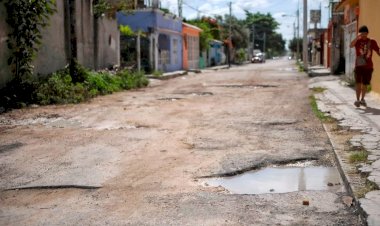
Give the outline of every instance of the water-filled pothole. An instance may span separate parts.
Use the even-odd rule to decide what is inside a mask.
[[[299,191],[320,190],[327,190],[336,192],[339,191],[344,191],[344,187],[338,170],[334,167],[269,167],[260,170],[247,172],[236,176],[220,178],[213,178],[208,180],[203,184],[206,186],[210,186],[217,187],[222,186],[231,193],[236,194],[254,194],[277,193],[283,193]]]

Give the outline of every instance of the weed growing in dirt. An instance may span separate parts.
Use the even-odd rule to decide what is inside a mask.
[[[300,72],[304,72],[305,71],[304,68],[303,63],[302,63],[299,61],[297,61],[296,64],[298,68],[299,73]]]
[[[356,191],[355,192],[355,196],[358,198],[364,198],[366,193],[371,192],[369,191],[377,190],[379,189],[377,185],[375,183],[368,180],[367,180],[364,186],[359,189]]]
[[[351,153],[349,157],[349,162],[355,164],[355,163],[359,163],[366,162],[368,157],[368,152],[366,151],[355,151]]]
[[[158,77],[157,78],[162,76],[163,74],[163,72],[159,70],[154,70],[156,71],[152,71],[154,72],[152,73],[154,77]]]
[[[312,96],[309,96],[310,102],[312,109],[312,110],[317,117],[323,122],[332,122],[335,120],[318,109],[318,107],[316,99],[314,95],[310,95]]]
[[[314,93],[323,93],[326,89],[327,88],[321,87],[314,87],[312,88],[311,88]]]

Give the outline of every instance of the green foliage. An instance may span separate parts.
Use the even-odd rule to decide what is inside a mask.
[[[237,49],[243,48],[247,48],[249,43],[249,30],[246,25],[244,20],[240,20],[233,16],[227,15],[225,15],[224,18],[221,16],[217,16],[216,18],[221,27],[221,35],[222,39],[227,40],[229,37],[229,30],[231,24],[231,36],[233,47]]]
[[[154,70],[152,74],[153,74],[154,77],[161,77],[163,75],[163,71],[159,70]]]
[[[133,72],[133,73],[127,70],[125,70],[118,73],[117,74],[121,79],[121,88],[129,90],[127,89],[139,88],[147,86],[149,84],[149,80],[146,77],[143,72]]]
[[[248,28],[253,31],[255,43],[259,45],[259,49],[263,50],[264,42],[264,32],[266,35],[266,46],[269,47],[267,53],[267,57],[270,58],[271,56],[280,55],[284,52],[285,48],[285,41],[281,34],[276,33],[276,28],[277,30],[280,24],[274,19],[270,13],[264,14],[260,13],[260,12],[253,14],[248,11],[244,11],[246,12],[246,18],[245,23]]]
[[[119,91],[123,89],[127,89],[140,88],[148,85],[148,81],[144,74],[140,72],[135,72],[133,73],[126,70],[120,72],[115,75],[105,71],[97,72],[89,71],[85,70],[86,76],[86,80],[82,83],[74,83],[71,78],[67,69],[52,74],[49,78],[41,82],[34,94],[36,103],[45,105],[48,104],[54,104],[77,103],[96,96],[99,95],[104,95]]]
[[[15,77],[21,83],[22,78],[30,76],[33,74],[33,67],[32,63],[42,39],[41,30],[48,25],[47,21],[51,15],[55,12],[55,0],[0,0],[0,2],[4,2],[4,6],[6,7],[7,15],[6,20],[12,30],[8,35],[7,45],[11,52],[11,57],[7,60]]]
[[[125,35],[130,36],[134,35],[134,33],[132,29],[127,25],[121,25],[120,24],[119,29],[122,35]]]
[[[331,117],[326,115],[318,109],[318,107],[316,99],[314,95],[311,95],[309,98],[312,110],[317,117],[323,122],[331,122],[334,120]]]
[[[246,23],[251,29],[254,25],[255,27],[255,29],[264,32],[264,30],[268,34],[274,33],[277,28],[278,30],[278,28],[280,24],[274,19],[270,13],[264,14],[258,12],[254,14],[250,13],[249,11],[245,11],[246,13]]]
[[[364,198],[367,193],[374,190],[379,190],[379,186],[374,182],[367,180],[366,180],[365,184],[358,188],[360,189],[354,189],[354,193],[357,198]]]
[[[85,80],[87,79],[89,72],[89,70],[84,67],[75,60],[74,63],[73,68],[74,66],[74,71],[73,69],[74,74],[71,75],[72,79],[74,83],[81,82],[87,81]],[[67,70],[66,68],[66,73],[70,74],[69,67]]]
[[[105,0],[96,0],[98,1],[94,1],[93,8],[93,12],[95,17],[98,18],[102,17],[104,15],[109,12],[112,8],[111,4],[109,3]]]
[[[321,87],[313,87],[312,90],[314,93],[323,93],[326,89],[327,88]]]
[[[208,50],[210,48],[209,43],[211,40],[215,39],[219,40],[220,38],[220,34],[219,27],[214,24],[210,22],[210,20],[203,19],[199,20],[200,19],[197,19],[193,20],[187,21],[188,23],[196,26],[203,30],[202,31],[200,34],[200,52]],[[218,29],[218,33],[217,31]]]
[[[34,103],[43,105],[54,104],[78,103],[98,95],[105,95],[125,89],[130,89],[139,88],[147,86],[149,82],[143,72],[131,72],[127,70],[120,71],[116,74],[112,74],[106,71],[98,72],[90,71],[77,64],[78,71],[83,74],[85,80],[82,82],[74,82],[69,72],[68,68],[56,72],[45,78],[39,79],[32,77],[20,83],[11,82],[4,89],[0,90],[0,107],[7,109],[24,107],[28,104]]]
[[[74,84],[69,74],[66,73],[66,69],[58,72],[54,73],[48,78],[40,83],[38,87],[34,92],[35,99],[36,103],[43,104],[41,105],[54,104],[77,103],[86,99],[86,90],[82,83],[78,83]]]
[[[349,162],[352,163],[362,163],[367,161],[368,156],[368,152],[366,151],[355,151],[351,153],[349,157]]]
[[[161,8],[159,9],[165,13],[165,14],[169,14],[170,13],[169,9],[165,8]]]
[[[120,78],[118,77],[105,72],[90,72],[86,82],[88,85],[88,89],[89,89],[92,96],[95,96],[99,94],[102,95],[108,94],[121,90],[122,83]]]
[[[247,57],[246,50],[244,49],[240,49],[236,52],[236,56],[235,59],[236,63],[241,64],[247,59]]]
[[[298,38],[292,38],[294,39],[290,40],[288,47],[291,52],[297,52],[297,39],[298,41],[299,49],[299,53],[302,53],[303,49],[303,40],[302,38],[296,39]]]

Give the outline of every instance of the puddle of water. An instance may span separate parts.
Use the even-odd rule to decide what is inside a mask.
[[[234,194],[254,194],[277,193],[284,193],[298,191],[316,190],[343,191],[345,190],[338,171],[335,167],[288,167],[284,168],[276,167],[274,168],[266,168],[262,170],[247,172],[236,176],[221,178],[215,178],[211,179],[206,182],[209,186],[214,186],[216,187],[221,186]]]

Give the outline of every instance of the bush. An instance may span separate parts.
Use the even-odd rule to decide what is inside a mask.
[[[7,84],[4,88],[0,90],[0,108],[5,109],[17,108],[21,108],[28,104],[33,103],[31,92],[32,94],[35,89],[38,83],[37,79],[34,77],[24,76],[20,78],[14,79]]]
[[[125,70],[118,73],[117,76],[121,78],[121,85],[123,89],[127,89],[139,88],[147,86],[149,83],[149,81],[146,77],[143,72],[133,72],[133,73],[127,70]]]
[[[112,93],[121,89],[121,83],[120,79],[115,76],[110,75],[109,73],[103,72],[90,72],[85,82],[88,86],[88,90],[90,90],[93,95],[91,96],[95,96],[99,94],[102,95],[108,94]]]
[[[70,75],[65,73],[65,71],[60,71],[53,74],[45,80],[41,81],[38,87],[34,93],[35,98],[35,102],[43,105],[52,104],[56,104],[77,103],[82,101],[87,98],[87,92],[84,86],[80,83],[74,84]]]
[[[240,49],[236,52],[235,57],[236,62],[234,63],[241,64],[246,60],[247,56],[246,51],[244,49]]]
[[[98,72],[90,71],[78,64],[76,66],[76,80],[83,80],[83,82],[79,82],[73,81],[68,68],[58,71],[44,78],[37,79],[33,77],[21,80],[14,80],[9,83],[6,88],[0,90],[0,106],[7,110],[11,108],[19,108],[34,103],[43,105],[54,104],[78,103],[98,95],[105,95],[125,89],[126,90],[147,86],[149,82],[143,72],[131,72],[127,70],[121,71],[114,75],[107,71]]]

